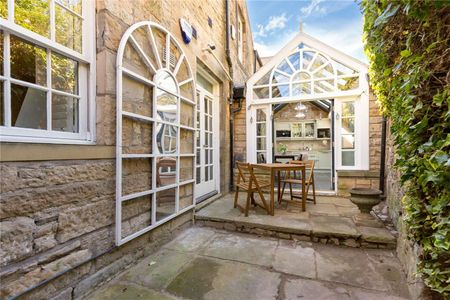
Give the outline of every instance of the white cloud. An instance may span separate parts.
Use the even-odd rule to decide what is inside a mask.
[[[286,13],[282,13],[281,15],[275,16],[270,16],[268,23],[266,25],[258,24],[257,25],[257,30],[254,34],[255,37],[265,37],[269,34],[273,34],[276,30],[285,28],[288,20],[288,17],[286,17]]]
[[[301,8],[300,10],[302,17],[302,18],[306,18],[312,14],[313,13],[317,15],[324,15],[327,13],[327,9],[319,4],[325,0],[311,0],[310,4],[306,6]]]
[[[367,58],[365,57],[363,49],[362,34],[362,20],[356,20],[352,22],[343,22],[341,26],[334,26],[331,31],[330,28],[326,28],[314,27],[310,28],[308,24],[304,24],[304,32],[337,49],[349,55],[365,62],[367,62]]]
[[[289,30],[280,35],[280,38],[262,42],[263,41],[254,41],[254,46],[255,48],[258,52],[261,57],[266,57],[275,55],[279,50],[280,50],[291,40],[298,34],[298,32],[290,30]]]
[[[368,62],[364,54],[362,39],[362,20],[357,20],[352,22],[345,22],[340,26],[336,26],[331,29],[329,28],[309,27],[313,25],[304,24],[304,32],[325,43],[343,52],[364,62]],[[270,40],[260,41],[254,40],[254,46],[261,57],[273,56],[280,50],[290,41],[293,39],[298,32],[293,30],[289,30],[281,34],[279,38]]]

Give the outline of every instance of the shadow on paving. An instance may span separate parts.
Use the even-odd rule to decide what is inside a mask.
[[[205,228],[192,227],[186,230],[156,253],[147,257],[121,274],[88,297],[92,300],[111,299],[252,299],[388,299],[408,299],[405,280],[398,261],[393,251],[388,250],[339,247],[313,243],[254,236]]]

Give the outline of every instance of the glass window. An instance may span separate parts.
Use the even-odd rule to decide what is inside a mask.
[[[86,32],[84,24],[91,21],[89,12],[82,16],[83,10],[94,10],[95,2],[85,1],[88,7],[83,7],[83,0],[12,0],[14,13],[9,15],[7,1],[0,1],[0,15],[11,17],[3,22],[0,36],[1,60],[0,72],[3,77],[0,82],[2,86],[1,111],[1,133],[4,140],[25,141],[51,138],[52,142],[59,140],[64,143],[79,142],[79,140],[92,141],[94,137],[89,134],[90,126],[93,122],[93,115],[89,111],[89,88],[95,85],[89,77],[91,54],[84,53],[87,45],[82,44],[83,36]],[[24,135],[24,131],[16,128],[36,129]],[[95,42],[93,38],[87,38],[83,41]],[[31,41],[39,40],[38,45]]]
[[[350,101],[348,102],[343,102],[342,105],[341,128],[341,156],[342,166],[355,166],[355,151],[356,147],[355,142],[355,101]]]

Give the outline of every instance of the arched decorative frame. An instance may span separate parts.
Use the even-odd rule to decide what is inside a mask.
[[[150,21],[143,21],[133,25],[123,34],[117,54],[116,69],[117,74],[116,121],[116,218],[115,234],[117,246],[123,244],[191,209],[195,206],[194,190],[195,184],[194,162],[195,158],[194,146],[195,83],[189,63],[180,45],[172,34],[162,26]],[[122,208],[135,200],[141,208],[149,204],[149,211],[139,216],[145,222],[136,224],[123,219]],[[127,170],[127,166],[133,166]]]
[[[307,101],[334,99],[335,137],[335,161],[337,170],[369,170],[369,90],[367,65],[339,51],[304,33],[301,32],[259,69],[247,82],[246,102],[247,128],[247,162],[257,163],[258,159],[258,134],[257,125],[261,126],[260,122],[256,122],[258,111],[263,110],[269,113],[266,124],[268,134],[266,140],[266,152],[267,162],[271,162],[273,149],[272,140],[273,133],[271,126],[273,117],[272,110],[272,105],[277,104]],[[351,118],[355,123],[355,132],[351,137],[355,142],[354,156],[355,160],[353,165],[346,165],[342,160],[341,153],[349,150],[343,148],[342,134],[347,138],[351,135],[344,133],[341,116],[343,112],[343,106],[347,107],[348,103],[352,103],[356,114]],[[305,63],[304,53],[309,53],[309,60]],[[349,117],[345,116],[347,122]]]

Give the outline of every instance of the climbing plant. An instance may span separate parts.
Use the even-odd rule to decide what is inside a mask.
[[[361,5],[364,17],[364,34],[365,50],[370,62],[370,77],[372,86],[384,114],[389,118],[396,149],[396,166],[400,171],[401,176],[400,180],[405,192],[402,201],[409,237],[421,247],[421,255],[418,269],[426,285],[438,292],[445,298],[450,296],[450,152],[450,5],[449,1],[425,0],[401,0],[397,1],[379,0],[362,0]]]

